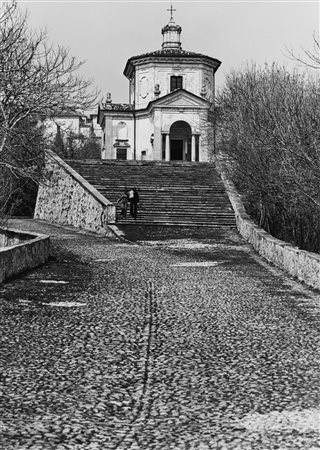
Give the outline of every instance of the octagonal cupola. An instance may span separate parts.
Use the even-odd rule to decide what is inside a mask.
[[[180,36],[182,29],[179,25],[176,24],[173,18],[173,11],[176,11],[172,8],[172,4],[169,10],[171,15],[170,20],[168,24],[162,28],[163,41],[162,46],[162,50],[166,51],[167,50],[179,51],[181,48]]]

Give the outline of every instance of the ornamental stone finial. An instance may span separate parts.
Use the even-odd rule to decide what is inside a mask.
[[[200,94],[202,97],[206,97],[207,95],[207,89],[205,83],[203,83],[200,93]]]
[[[161,92],[160,89],[160,85],[157,83],[156,82],[154,89],[154,93],[157,98],[159,96]]]

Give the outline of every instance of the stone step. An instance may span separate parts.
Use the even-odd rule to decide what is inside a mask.
[[[205,227],[226,228],[230,228],[234,229],[235,227],[234,222],[221,222],[221,223],[205,221],[206,222],[198,222],[192,221],[194,222],[183,221],[183,219],[174,222],[170,221],[162,220],[141,220],[137,219],[137,220],[131,219],[133,220],[119,220],[119,225],[153,225],[168,226],[172,225],[176,226],[199,227]]]
[[[115,203],[127,187],[137,186],[141,203],[138,206],[138,217],[136,221],[129,216],[129,204],[127,219],[121,219],[120,214],[120,206],[116,204],[117,218],[120,224],[146,224],[200,226],[235,227],[235,217],[222,182],[213,165],[209,163],[191,163],[147,161],[91,161],[68,161],[71,166],[111,202]]]
[[[173,211],[177,210],[179,211],[183,210],[187,213],[188,210],[193,211],[197,211],[200,215],[203,211],[203,214],[210,214],[210,212],[214,213],[219,212],[233,212],[231,207],[222,204],[218,205],[203,204],[200,202],[196,205],[191,205],[188,203],[181,203],[177,204],[167,202],[169,203],[156,203],[155,205],[137,204],[140,211],[150,212],[165,211]],[[121,209],[119,205],[117,205],[117,209]]]

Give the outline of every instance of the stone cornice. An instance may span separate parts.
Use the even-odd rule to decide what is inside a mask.
[[[153,52],[144,54],[132,57],[127,61],[126,66],[123,73],[128,79],[132,78],[135,66],[152,62],[161,64],[169,62],[179,64],[202,63],[208,65],[212,68],[214,72],[214,74],[221,64],[221,62],[217,59],[198,53],[181,50],[177,51],[177,50],[161,50]]]
[[[111,117],[126,118],[124,119],[131,118],[132,118],[134,114],[134,106],[131,104],[122,104],[106,103],[108,104],[103,104],[99,105],[98,110],[98,121],[99,125],[103,127],[104,123],[104,120],[106,116]]]
[[[201,108],[200,104],[206,109],[210,108],[211,103],[208,100],[198,96],[184,89],[178,89],[156,99],[149,102],[147,109],[149,110],[154,107],[165,108],[172,108],[170,109],[178,108],[176,109],[182,108],[186,109],[190,108],[194,108],[196,109]],[[172,98],[179,97],[182,95],[195,99],[200,105],[189,105],[178,107],[173,106],[169,104],[164,103],[166,100]]]
[[[114,117],[126,119],[132,118],[133,120],[134,115],[138,118],[149,117],[153,110],[157,109],[170,110],[181,109],[191,111],[204,110],[208,110],[210,114],[214,106],[209,101],[198,96],[190,92],[183,89],[181,89],[169,93],[166,95],[158,98],[149,102],[146,108],[138,109],[134,110],[132,104],[130,110],[125,110],[117,108],[99,108],[100,125],[103,126],[104,120],[105,117],[109,117],[114,118]],[[187,105],[178,107],[168,104],[162,103],[167,99],[171,97],[176,97],[180,92],[199,101],[199,105]],[[119,104],[111,104],[114,105],[121,105]]]

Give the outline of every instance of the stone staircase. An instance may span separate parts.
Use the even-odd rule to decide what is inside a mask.
[[[222,182],[213,165],[209,163],[163,162],[153,161],[87,160],[68,160],[67,163],[109,200],[115,203],[126,188],[134,187],[138,189],[140,200],[138,207],[138,217],[136,221],[128,215],[127,219],[120,219],[120,207],[117,208],[117,221],[122,224],[157,225],[205,226],[218,227],[235,227],[235,217]]]

